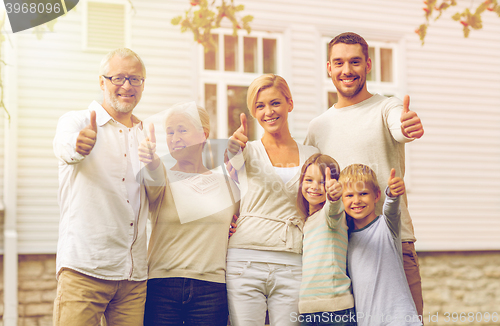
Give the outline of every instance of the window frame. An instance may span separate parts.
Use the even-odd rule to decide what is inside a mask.
[[[228,109],[227,86],[233,86],[248,87],[252,81],[263,74],[264,63],[263,54],[263,39],[272,39],[276,40],[275,67],[275,74],[280,75],[283,69],[282,50],[283,38],[283,34],[259,31],[253,31],[249,34],[245,31],[238,31],[238,44],[237,71],[224,71],[224,35],[233,35],[233,30],[222,28],[213,32],[213,34],[217,34],[219,39],[218,44],[218,70],[209,70],[204,68],[204,47],[199,44],[198,49],[199,82],[198,86],[200,103],[205,104],[205,84],[215,84],[217,91],[217,134],[211,134],[212,138],[224,139],[228,138],[229,129],[228,122]],[[244,37],[257,38],[257,72],[254,73],[244,72],[244,50],[243,41]],[[256,128],[256,137],[260,138],[263,132],[260,128]],[[248,123],[257,123],[252,117],[248,117]]]
[[[125,0],[82,0],[82,23],[83,27],[82,36],[82,47],[83,51],[90,52],[108,52],[113,49],[94,47],[88,45],[88,13],[89,15],[88,8],[89,3],[115,4],[124,6],[124,26],[123,30],[124,36],[124,43],[122,47],[131,48],[131,12],[132,8],[130,2]]]

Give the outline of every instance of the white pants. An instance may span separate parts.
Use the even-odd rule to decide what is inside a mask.
[[[282,326],[299,325],[299,322],[292,322],[298,315],[298,304],[302,270],[301,266],[267,263],[244,261],[239,262],[227,261],[226,280],[231,326],[265,326],[266,309],[269,313],[270,326]]]

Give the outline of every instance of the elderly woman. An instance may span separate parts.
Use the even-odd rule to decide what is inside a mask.
[[[225,278],[228,231],[232,219],[238,208],[238,204],[233,196],[233,190],[238,190],[224,174],[212,172],[203,165],[202,152],[209,134],[209,116],[206,110],[192,102],[175,106],[168,111],[165,120],[168,148],[176,163],[171,169],[166,170],[157,154],[154,127],[150,124],[149,137],[140,144],[139,157],[146,166],[143,175],[150,204],[152,232],[148,250],[149,277],[144,320],[144,325],[201,325],[226,326],[228,313]]]
[[[235,147],[230,145],[229,151],[234,155],[231,160],[232,166],[236,169],[242,191],[242,195],[237,230],[230,240],[228,252],[226,277],[231,325],[238,326],[263,326],[267,309],[271,326],[294,325],[293,318],[298,316],[298,303],[302,269],[302,227],[304,222],[296,209],[296,198],[299,186],[300,168],[310,155],[319,152],[316,148],[297,143],[291,136],[288,125],[288,115],[293,109],[293,102],[289,88],[285,80],[279,76],[268,74],[255,79],[248,88],[247,103],[250,112],[264,130],[261,140],[246,143],[246,119],[242,115],[242,125],[232,136],[233,143],[240,143]],[[236,154],[240,147],[244,147],[243,151]]]

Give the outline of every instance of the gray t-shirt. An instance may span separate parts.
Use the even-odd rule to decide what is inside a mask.
[[[349,238],[348,251],[348,264],[349,272],[352,282],[358,326],[392,325],[396,326],[409,325],[422,325],[418,317],[404,271],[403,264],[400,232],[401,228],[400,220],[399,197],[386,197],[383,208],[383,214],[379,216],[367,226],[361,229],[352,231]]]

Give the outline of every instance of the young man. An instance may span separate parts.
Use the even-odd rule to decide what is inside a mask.
[[[145,67],[139,56],[129,49],[118,49],[107,54],[101,62],[100,75],[100,84],[104,97],[102,104],[93,101],[87,110],[68,112],[60,118],[53,144],[55,154],[59,161],[59,203],[61,210],[57,256],[57,271],[58,285],[54,308],[54,325],[73,325],[78,326],[97,325],[104,313],[108,325],[142,325],[143,321],[147,274],[146,251],[146,223],[149,213],[144,187],[137,183],[135,177],[140,168],[137,151],[142,123],[131,113],[142,97],[146,74]]]
[[[354,163],[369,165],[376,173],[379,183],[386,182],[389,176],[391,168],[395,168],[397,175],[404,177],[405,165],[404,144],[422,136],[424,132],[420,119],[415,112],[409,110],[409,97],[405,97],[404,104],[396,98],[389,98],[367,92],[366,77],[373,65],[368,55],[368,45],[362,37],[354,33],[342,33],[330,41],[329,48],[329,59],[327,63],[327,70],[337,90],[338,102],[327,111],[311,121],[305,144],[315,146],[323,153],[334,157],[342,168]],[[408,211],[406,195],[401,197],[402,229],[401,234],[405,272],[418,313],[423,314],[423,303],[420,276],[417,257],[414,246],[415,238],[411,219]],[[382,198],[376,206],[376,214],[380,215],[386,194],[382,194]]]
[[[395,169],[391,170],[387,188],[384,192],[386,196],[383,208],[383,214],[379,215],[375,214],[375,204],[380,201],[381,192],[375,174],[368,166],[361,164],[353,164],[342,170],[338,181],[343,186],[342,199],[349,225],[348,266],[353,286],[357,320],[359,326],[380,326],[385,325],[404,326],[422,326],[422,321],[418,315],[408,286],[403,267],[400,232],[401,228],[399,202],[400,198],[405,192],[404,182],[400,177],[396,177]]]

